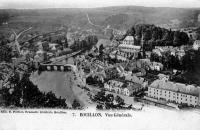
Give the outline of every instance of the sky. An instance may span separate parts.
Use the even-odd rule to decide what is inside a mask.
[[[6,8],[25,9],[29,9],[29,8],[33,9],[38,8],[93,8],[98,7],[117,6],[134,5],[138,6],[157,7],[174,7],[185,8],[200,7],[200,0],[0,0],[0,8]]]

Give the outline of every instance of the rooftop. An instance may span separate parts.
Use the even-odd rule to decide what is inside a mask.
[[[156,88],[167,90],[177,92],[191,95],[196,96],[200,97],[199,96],[200,92],[200,87],[196,87],[192,85],[186,85],[181,83],[177,83],[169,81],[159,80],[158,79],[154,81],[150,86]]]

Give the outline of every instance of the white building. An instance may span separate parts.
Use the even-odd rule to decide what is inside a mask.
[[[198,50],[200,46],[200,40],[196,40],[193,45],[193,49],[196,50]]]
[[[133,36],[126,36],[124,40],[123,39],[123,44],[130,45],[134,45],[134,40],[135,40]]]
[[[157,99],[159,101],[165,101],[169,103],[172,102],[172,103],[181,104],[185,104],[189,106],[195,106],[200,105],[200,100],[199,102],[200,94],[200,88],[192,85],[187,85],[179,83],[169,82],[171,81],[166,80],[166,78],[162,79],[155,80],[149,87],[148,85],[148,91],[147,96],[153,99]]]
[[[132,52],[130,51],[139,50],[141,49],[141,46],[136,46],[135,43],[135,38],[132,36],[126,36],[122,43],[122,44],[119,45],[119,48],[125,51]]]

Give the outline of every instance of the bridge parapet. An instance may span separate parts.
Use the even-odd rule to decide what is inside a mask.
[[[72,66],[68,65],[58,65],[46,64],[42,64],[39,66],[39,70],[42,71],[57,71],[66,72],[73,71],[73,70]]]

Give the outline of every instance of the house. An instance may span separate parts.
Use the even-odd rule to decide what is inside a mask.
[[[142,85],[143,88],[146,88],[148,84],[148,80],[147,82],[143,77],[137,77],[135,74],[131,73],[133,74],[130,73],[125,76],[125,80],[128,81],[138,84]]]
[[[29,55],[29,51],[28,48],[24,47],[23,47],[21,51],[21,55],[26,56],[28,53]]]
[[[144,68],[148,70],[154,70],[159,71],[163,70],[164,67],[162,63],[156,62],[151,62],[150,59],[141,59],[139,60],[141,63],[142,68]]]
[[[179,49],[178,51],[177,49],[176,56],[178,56],[179,60],[185,55],[185,50],[183,49]]]
[[[159,56],[163,56],[162,55],[163,50],[161,49],[154,49],[151,51]]]
[[[151,55],[152,52],[150,51],[145,51],[145,54],[146,58],[150,59]]]
[[[140,84],[129,81],[121,81],[117,79],[113,80],[110,80],[104,84],[104,88],[109,91],[119,94],[121,94],[127,96],[133,96],[133,95],[138,93],[144,90],[143,86]]]
[[[200,88],[192,85],[186,85],[181,83],[177,83],[166,80],[166,78],[161,78],[163,79],[158,79],[154,81],[151,85],[148,86],[147,96],[150,98],[155,99],[158,101],[164,101],[168,103],[184,104],[190,106],[199,106],[200,104],[200,100],[199,102],[200,96]]]
[[[193,45],[193,49],[196,50],[198,50],[200,46],[200,40],[196,40]]]
[[[143,91],[144,89],[144,87],[140,84],[132,82],[127,82],[127,86],[124,88],[124,92],[126,95],[127,96],[132,96],[138,93]]]
[[[125,84],[121,81],[117,80],[110,80],[104,84],[104,88],[109,91],[116,92],[114,93],[122,94],[123,92],[123,90],[122,85]]]
[[[157,75],[160,80],[169,81],[170,76],[168,75],[163,74],[159,74]]]

